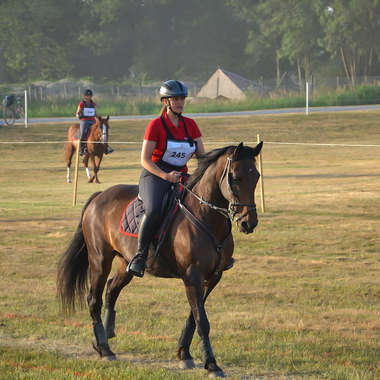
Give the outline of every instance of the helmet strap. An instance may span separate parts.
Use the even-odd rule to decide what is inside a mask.
[[[170,98],[166,98],[168,99],[168,104],[167,108],[175,115],[179,118],[181,115],[181,113],[178,113],[173,110],[171,106]]]

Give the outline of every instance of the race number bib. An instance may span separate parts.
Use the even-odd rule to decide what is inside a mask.
[[[196,144],[194,141],[192,145],[187,141],[168,140],[167,141],[167,147],[165,152],[162,158],[163,161],[172,165],[181,167],[186,165],[186,164],[196,150]]]
[[[83,116],[86,117],[94,117],[96,112],[95,109],[96,108],[86,108],[86,106],[83,110]]]

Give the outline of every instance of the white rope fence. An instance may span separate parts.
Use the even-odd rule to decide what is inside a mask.
[[[335,143],[319,143],[297,142],[271,142],[265,141],[264,145],[303,146],[326,147],[339,147],[380,148],[380,144],[357,144]],[[16,144],[56,144],[73,143],[78,144],[78,140],[70,141],[0,141],[0,144],[7,144],[11,145]],[[264,189],[263,176],[262,153],[259,153],[258,160],[259,171],[261,175],[260,177],[259,184],[261,203],[261,209],[264,214],[265,210]],[[78,150],[77,148],[76,156],[74,188],[73,191],[73,206],[76,205],[78,177],[79,157]],[[221,146],[226,145],[233,145],[239,143],[235,141],[215,141],[213,142],[204,142],[205,145],[217,145]],[[112,141],[111,143],[115,145],[117,144],[132,145],[141,145],[142,141]],[[250,145],[254,145],[260,142],[261,140],[259,135],[257,135],[257,141],[248,141],[244,144]],[[104,143],[99,141],[94,142],[95,143]]]
[[[264,141],[264,145],[289,145],[312,146],[322,146],[337,147],[371,147],[380,148],[380,144],[356,144],[334,143],[318,143],[296,142],[272,142]],[[63,144],[67,142],[70,143],[76,143],[78,140],[72,141],[68,141],[63,141],[0,141],[0,144]],[[142,145],[142,141],[109,141],[110,144],[140,145]],[[237,144],[241,141],[220,141],[218,142],[204,142],[204,145],[220,145],[233,144]],[[249,145],[257,144],[257,141],[248,141],[243,143]],[[96,142],[92,141],[92,143],[104,143],[102,142]]]

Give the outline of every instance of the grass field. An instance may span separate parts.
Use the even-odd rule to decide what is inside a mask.
[[[280,145],[272,142],[351,144],[380,144],[379,112],[356,112],[352,113],[250,117],[198,119],[208,150],[235,142],[254,142],[258,132],[264,141],[263,153],[266,212],[259,215],[259,225],[253,235],[242,235],[234,228],[236,265],[227,273],[209,298],[206,306],[211,326],[210,336],[218,363],[231,379],[380,379],[380,182],[379,147]],[[140,144],[111,144],[117,151],[104,159],[99,176],[101,185],[88,184],[82,168],[79,179],[78,206],[72,207],[72,186],[65,182],[66,171],[63,161],[63,145],[67,124],[8,128],[0,126],[0,141],[13,143],[1,144],[0,197],[0,379],[186,379],[205,378],[206,372],[201,367],[200,339],[196,335],[191,349],[198,368],[185,372],[179,370],[175,359],[176,343],[188,313],[188,306],[181,281],[152,278],[136,279],[122,292],[117,304],[116,338],[109,342],[120,360],[116,362],[101,362],[91,347],[92,328],[87,308],[66,319],[60,314],[55,292],[56,264],[76,228],[83,204],[92,193],[118,183],[137,183],[140,169],[139,158]],[[146,121],[115,122],[111,121],[111,141],[141,141]],[[47,143],[27,144],[20,142],[39,142]]]

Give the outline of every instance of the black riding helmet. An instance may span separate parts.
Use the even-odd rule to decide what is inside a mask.
[[[85,95],[83,96],[93,96],[93,94],[92,90],[88,89],[86,89],[83,94]]]
[[[164,98],[168,98],[178,96],[183,96],[187,97],[188,95],[188,90],[186,86],[183,82],[176,80],[169,80],[165,82],[164,82],[160,88],[160,92],[161,100]]]

